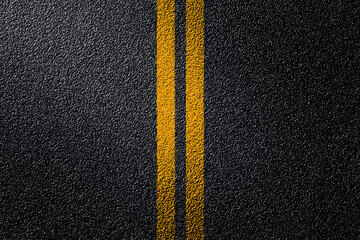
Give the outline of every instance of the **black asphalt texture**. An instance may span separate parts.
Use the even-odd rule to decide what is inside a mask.
[[[5,0],[0,3],[0,106],[1,112],[0,185],[0,239],[156,239],[156,0],[106,1],[28,1]],[[360,6],[359,1],[263,1],[237,0],[205,1],[205,221],[205,239],[356,239],[360,238]],[[176,8],[176,239],[185,239],[185,0],[177,0]]]

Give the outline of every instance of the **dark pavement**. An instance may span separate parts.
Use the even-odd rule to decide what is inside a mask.
[[[156,239],[156,0],[110,1],[24,1],[6,0],[0,3],[0,145],[0,239]],[[205,1],[205,227],[205,239],[356,239],[360,237],[360,63],[360,4],[356,1]],[[176,7],[176,239],[185,239],[185,0],[178,0]]]

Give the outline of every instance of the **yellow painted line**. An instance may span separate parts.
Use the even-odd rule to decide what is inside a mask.
[[[157,0],[157,239],[174,239],[175,233],[175,0]]]
[[[204,216],[203,212],[204,206],[204,0],[186,0],[186,239],[204,239]]]

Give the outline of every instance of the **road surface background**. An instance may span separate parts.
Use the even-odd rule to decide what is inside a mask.
[[[155,239],[156,233],[156,0],[116,1],[9,1],[0,2],[0,86],[1,92],[0,239]],[[354,239],[359,237],[360,143],[359,5],[358,1],[205,1],[205,86],[205,192],[204,225],[205,239]],[[176,239],[185,239],[185,0],[176,2]]]

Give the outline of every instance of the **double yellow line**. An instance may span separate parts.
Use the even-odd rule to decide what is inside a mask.
[[[175,235],[175,0],[157,0],[157,239],[174,239]],[[204,239],[204,218],[203,214],[204,204],[204,0],[186,0],[186,239]]]

